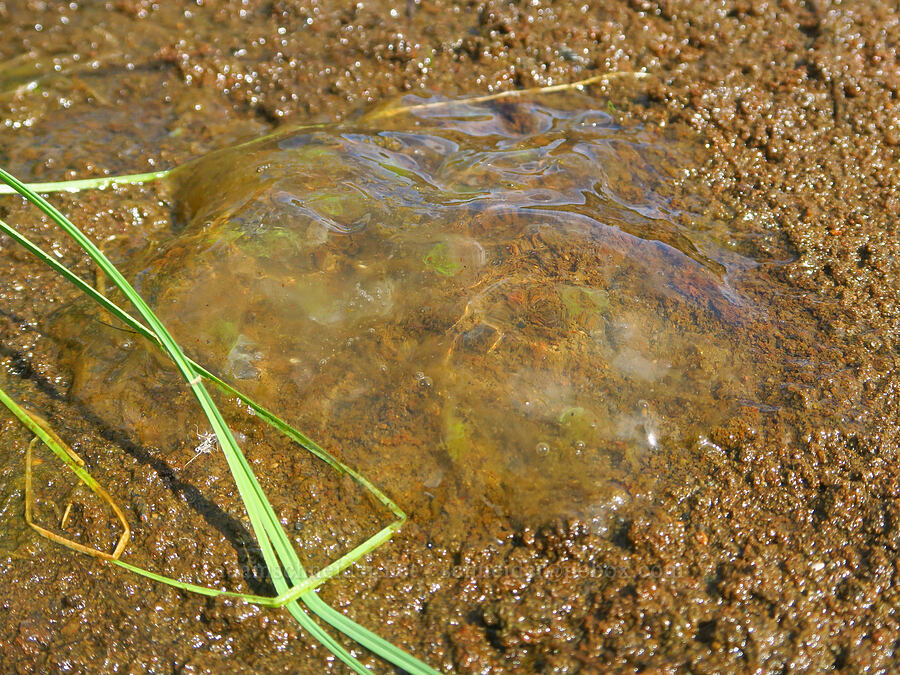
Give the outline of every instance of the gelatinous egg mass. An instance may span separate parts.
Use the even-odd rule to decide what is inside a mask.
[[[528,101],[450,102],[374,114],[346,124],[303,128],[208,155],[174,175],[175,225],[172,236],[129,263],[131,279],[191,356],[300,427],[327,429],[335,451],[398,497],[442,493],[448,504],[484,503],[524,520],[571,514],[590,518],[601,531],[608,512],[628,496],[619,487],[651,453],[671,452],[758,395],[773,356],[757,338],[766,313],[742,294],[737,279],[757,263],[734,252],[722,227],[678,208],[672,198],[688,159],[679,143],[646,129],[621,126],[591,97],[571,94]],[[166,406],[161,380],[166,365],[96,321],[68,343],[73,351],[73,395],[103,411],[105,418],[133,425],[148,397]]]

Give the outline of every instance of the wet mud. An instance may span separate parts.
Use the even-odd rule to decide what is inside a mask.
[[[890,670],[895,664],[897,545],[896,267],[898,198],[897,11],[879,3],[789,3],[449,4],[422,1],[402,4],[216,3],[0,4],[8,42],[0,53],[0,159],[25,180],[47,180],[184,165],[166,183],[53,198],[129,275],[193,355],[262,400],[377,483],[410,512],[410,522],[389,544],[321,589],[323,598],[445,672],[762,671]],[[0,244],[1,386],[49,419],[126,509],[135,532],[128,559],[194,583],[270,593],[223,458],[203,451],[203,419],[160,357],[86,305],[62,282],[5,239]],[[0,659],[10,672],[341,672],[341,667],[278,612],[184,594],[82,557],[36,536],[23,522],[24,430],[4,417],[0,458]],[[385,516],[353,486],[267,432],[232,401],[222,404],[305,562],[321,566],[382,525]],[[56,523],[69,503],[66,532],[104,548],[117,532],[90,496],[38,455],[38,517]],[[572,81],[608,71],[642,71],[648,78],[613,77],[582,92],[384,113],[393,109],[507,89]],[[3,197],[0,214],[93,281],[91,266],[19,199]]]

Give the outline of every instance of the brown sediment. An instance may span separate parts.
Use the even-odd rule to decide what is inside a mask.
[[[423,2],[363,3],[352,8],[314,3],[112,3],[109,8],[5,3],[2,63],[32,51],[36,74],[3,71],[1,160],[22,178],[33,180],[143,171],[175,164],[286,124],[340,119],[421,86],[447,96],[573,81],[604,71],[647,70],[645,81],[617,79],[591,93],[610,102],[618,120],[665,126],[671,136],[696,143],[691,172],[673,178],[673,207],[700,219],[718,234],[733,232],[739,254],[766,263],[743,293],[772,298],[772,315],[797,333],[754,333],[760,350],[793,354],[795,362],[762,386],[779,406],[754,401],[674,452],[640,457],[642,470],[608,498],[628,495],[602,533],[576,518],[530,528],[484,507],[474,525],[459,529],[445,484],[410,501],[411,523],[392,543],[322,590],[327,600],[438,667],[461,672],[674,669],[717,671],[893,667],[896,637],[897,454],[896,341],[898,173],[897,10],[886,3],[631,3],[570,5]],[[206,601],[132,577],[33,537],[22,521],[22,459],[28,438],[7,421],[0,458],[0,570],[0,659],[14,671],[318,672],[335,666],[283,616],[230,601]],[[4,386],[42,412],[67,438],[130,517],[141,554],[194,581],[267,586],[253,571],[253,551],[230,485],[215,477],[222,461],[204,457],[180,471],[196,446],[193,427],[185,429],[181,448],[165,451],[106,424],[92,407],[66,398],[71,380],[44,316],[74,299],[70,288],[6,241],[0,262]],[[271,444],[250,422],[238,427],[260,459],[274,459],[264,478],[282,510],[300,545],[325,557],[379,520],[357,494],[314,463]],[[415,448],[430,409],[415,382],[388,400],[370,402],[383,425],[361,436],[365,415],[338,426],[298,409],[300,428],[356,464],[383,487],[411,468],[394,447]],[[150,185],[106,193],[56,197],[56,203],[121,263],[171,229],[171,196]],[[1,214],[49,249],[58,235],[16,199],[3,198]],[[63,243],[60,256],[91,279],[85,260]],[[560,307],[535,308],[537,324],[551,327]],[[703,278],[684,278],[683,292],[702,292]],[[66,494],[69,485],[50,483],[43,495]],[[72,527],[102,522],[85,510]],[[357,382],[334,383],[351,393]]]

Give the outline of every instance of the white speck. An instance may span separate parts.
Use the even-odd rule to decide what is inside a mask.
[[[184,468],[196,459],[202,454],[210,454],[215,447],[217,446],[218,440],[214,432],[209,432],[201,433],[197,430],[197,439],[199,442],[194,450],[195,454],[182,468]]]

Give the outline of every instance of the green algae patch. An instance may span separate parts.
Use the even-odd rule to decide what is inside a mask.
[[[217,344],[225,349],[226,353],[231,351],[237,342],[239,337],[240,332],[237,324],[233,321],[222,319],[215,322],[211,325],[210,332],[211,336]]]
[[[444,445],[449,456],[455,461],[459,461],[463,459],[470,453],[472,446],[471,433],[469,425],[462,418],[458,416],[451,410],[446,410],[444,417]]]
[[[559,296],[565,308],[566,314],[569,320],[582,324],[591,324],[598,316],[608,314],[610,306],[610,301],[608,292],[602,289],[590,288],[571,285],[564,285],[558,289]]]
[[[463,268],[463,264],[451,254],[451,250],[447,243],[443,242],[439,242],[432,247],[423,259],[427,267],[439,274],[446,277],[452,277],[457,275]]]
[[[575,406],[566,408],[562,411],[557,420],[563,438],[570,443],[591,443],[596,441],[599,436],[598,432],[599,420],[596,414],[582,407]]]

